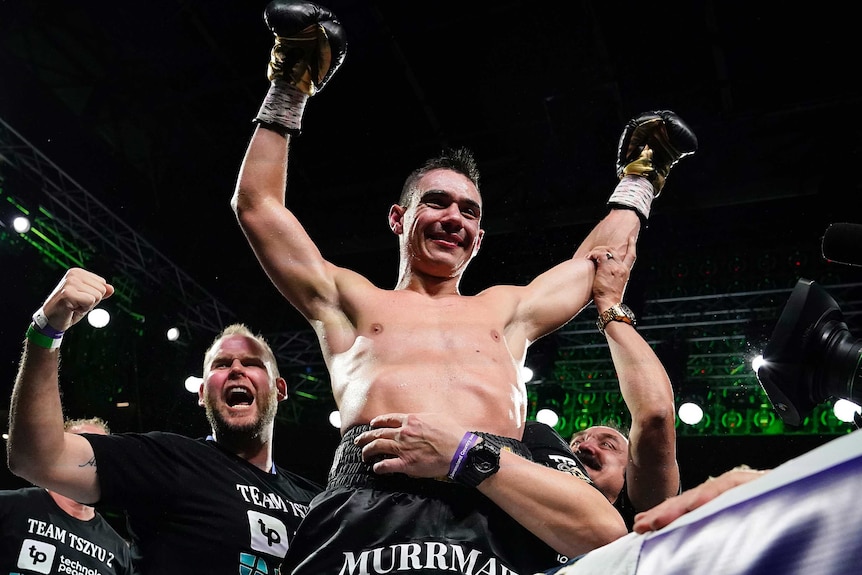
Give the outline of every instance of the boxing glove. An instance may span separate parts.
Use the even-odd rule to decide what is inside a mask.
[[[695,153],[698,145],[696,136],[676,113],[666,110],[645,112],[627,122],[619,141],[617,155],[616,171],[619,178],[629,175],[644,175],[653,185],[655,198],[659,195],[672,167],[682,158]]]
[[[344,30],[334,15],[327,9],[311,2],[284,0],[274,0],[267,5],[264,15],[265,23],[275,36],[267,76],[270,81],[283,77],[293,86],[310,96],[321,90],[341,65],[346,55],[346,44]]]
[[[300,134],[302,117],[307,99],[321,90],[341,65],[346,55],[346,42],[343,27],[331,11],[312,2],[292,0],[274,0],[266,6],[264,13],[265,23],[275,37],[267,72],[270,88],[254,120],[272,129],[296,135]]]

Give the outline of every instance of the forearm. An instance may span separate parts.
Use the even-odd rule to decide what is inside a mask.
[[[45,349],[26,340],[11,398],[9,425],[9,439],[7,443],[7,458],[9,467],[12,472],[36,484],[37,475],[61,456],[64,440],[64,421],[58,382],[59,349]]]
[[[621,259],[627,253],[629,238],[638,236],[641,226],[641,221],[636,212],[629,209],[612,209],[591,231],[575,251],[574,257],[578,259],[585,258],[590,251],[599,246],[613,248]]]
[[[290,137],[259,125],[255,130],[241,166],[235,191],[231,201],[231,205],[237,216],[241,217],[243,213],[254,209],[268,201],[273,201],[280,206],[284,206],[287,175],[288,149]]]
[[[627,531],[622,518],[599,491],[583,480],[569,474],[524,459],[513,453],[502,451],[500,461],[500,468],[497,473],[480,483],[477,489],[490,499],[515,520],[558,552],[567,556],[572,557],[606,544],[624,535]]]
[[[666,370],[650,345],[632,326],[623,322],[611,322],[604,328],[622,395],[634,421],[656,421],[673,424],[675,406],[673,389]]]
[[[676,452],[675,412],[674,393],[667,372],[647,341],[643,339],[633,326],[620,322],[610,322],[605,331],[618,377],[621,394],[631,414],[631,427],[629,435],[628,496],[637,510],[645,510],[678,493],[680,488],[680,478]]]

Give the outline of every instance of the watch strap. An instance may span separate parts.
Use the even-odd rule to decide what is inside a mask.
[[[626,305],[622,303],[617,303],[612,306],[603,312],[599,314],[596,325],[600,333],[604,335],[606,325],[612,321],[619,321],[634,326],[636,325],[636,318],[634,312]]]
[[[498,471],[500,463],[500,455],[503,445],[491,434],[473,431],[473,434],[482,438],[482,441],[470,447],[462,463],[454,475],[454,479],[464,485],[475,488],[483,481]]]

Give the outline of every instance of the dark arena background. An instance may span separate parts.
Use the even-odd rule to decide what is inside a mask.
[[[677,112],[699,136],[699,151],[676,165],[643,232],[626,300],[639,317],[639,327],[669,369],[679,400],[699,399],[707,416],[698,425],[678,424],[679,454],[685,488],[738,464],[771,467],[854,428],[832,414],[832,399],[822,403],[796,428],[778,418],[751,370],[798,278],[814,280],[836,299],[852,332],[861,334],[862,268],[826,261],[820,251],[823,232],[833,222],[862,222],[858,207],[862,146],[853,120],[862,103],[860,87],[846,78],[857,63],[855,19],[837,9],[788,10],[785,4],[701,1],[644,3],[439,1],[418,7],[394,1],[333,0],[329,3],[348,33],[347,60],[329,84],[307,106],[302,135],[292,142],[289,201],[327,258],[365,274],[382,288],[395,284],[398,246],[384,219],[408,171],[445,146],[471,146],[481,167],[487,236],[461,287],[469,295],[495,283],[523,283],[567,256],[605,212],[604,204],[615,183],[615,148],[624,122],[643,111],[666,108]],[[265,75],[272,39],[261,18],[265,2],[156,0],[134,5],[99,0],[61,5],[41,1],[0,3],[0,261],[3,265],[0,373],[3,428],[23,337],[32,314],[69,266],[83,266],[110,279],[118,293],[104,304],[113,321],[99,330],[82,321],[64,340],[61,377],[66,411],[71,416],[102,416],[118,431],[163,429],[196,436],[207,433],[205,417],[183,380],[201,372],[201,355],[222,325],[240,320],[272,340],[292,396],[280,406],[276,439],[277,461],[322,483],[339,433],[327,420],[334,407],[316,339],[303,318],[280,297],[256,261],[228,207],[238,169],[268,82]],[[594,327],[596,311],[591,305],[566,327],[536,343],[528,355],[531,418],[544,406],[558,409],[561,434],[610,418],[626,421],[606,343]],[[32,220],[29,232],[16,232],[10,220],[26,213]],[[3,487],[21,485],[4,467]],[[180,330],[176,342],[165,338],[170,327]]]

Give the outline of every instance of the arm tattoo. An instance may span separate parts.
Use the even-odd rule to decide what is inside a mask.
[[[86,467],[90,467],[97,468],[95,455],[83,464],[79,465],[80,468]]]

